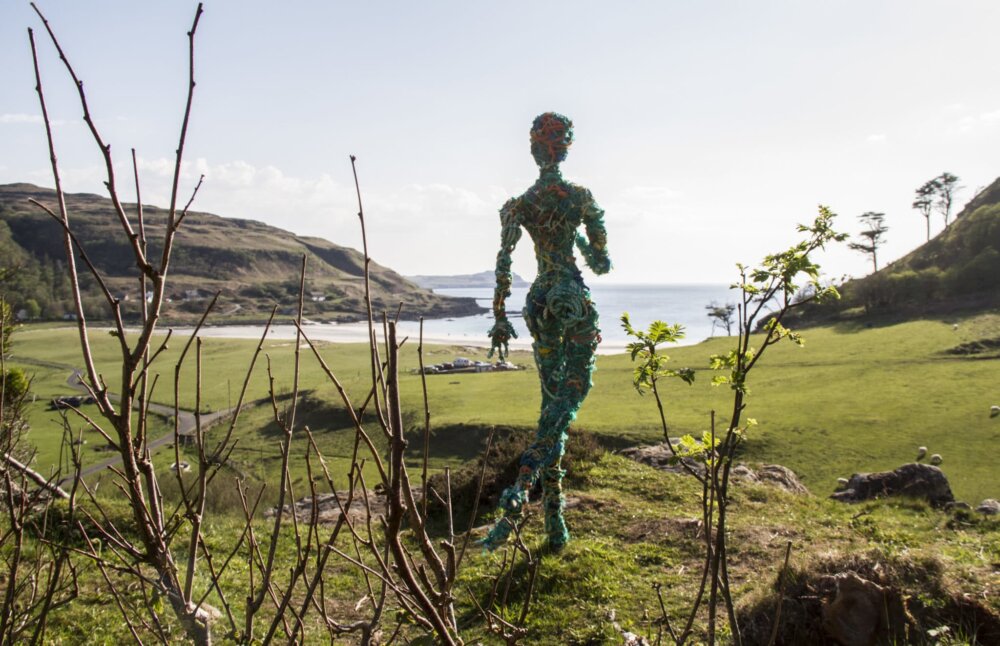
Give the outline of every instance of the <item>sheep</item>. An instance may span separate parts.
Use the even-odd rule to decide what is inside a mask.
[[[926,455],[928,450],[926,446],[918,446],[916,461],[918,462],[922,460]]]
[[[943,457],[939,454],[933,454],[930,459],[930,464],[935,465],[935,466],[940,465],[943,461]]]

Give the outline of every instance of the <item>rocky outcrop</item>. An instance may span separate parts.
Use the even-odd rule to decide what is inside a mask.
[[[995,515],[1000,514],[1000,501],[993,499],[985,499],[976,507],[976,511],[988,515]]]
[[[894,471],[853,474],[844,489],[835,493],[830,497],[845,502],[857,502],[887,496],[904,496],[926,500],[935,506],[943,506],[955,500],[946,476],[938,467],[917,463],[905,464]]]
[[[341,517],[342,511],[345,507],[349,520],[366,520],[370,512],[372,519],[384,514],[386,499],[383,491],[368,491],[366,496],[363,491],[355,491],[353,499],[348,507],[348,492],[342,491],[335,493],[323,493],[315,495],[315,524],[335,524]],[[305,497],[290,505],[285,505],[284,513],[289,514],[293,511],[298,522],[312,522],[314,512],[313,497]],[[277,514],[277,507],[264,511],[264,518],[272,518]],[[422,495],[418,488],[413,494],[418,498]]]
[[[764,465],[755,471],[746,465],[740,464],[733,468],[731,474],[732,478],[754,483],[774,486],[791,493],[806,495],[810,493],[792,470],[781,465]]]
[[[658,444],[643,446],[629,447],[620,451],[620,455],[659,470],[675,473],[687,474],[691,472],[682,465],[684,465],[694,470],[704,472],[704,466],[697,461],[690,458],[684,458],[676,459],[667,443],[663,442]]]
[[[706,467],[698,461],[690,458],[676,458],[666,442],[653,445],[630,447],[619,452],[623,456],[659,470],[674,473],[689,474],[693,471],[697,473],[704,473]],[[800,481],[792,470],[780,465],[765,465],[755,470],[744,464],[738,464],[731,469],[731,480],[771,485],[792,493],[801,494],[809,494],[808,490]]]

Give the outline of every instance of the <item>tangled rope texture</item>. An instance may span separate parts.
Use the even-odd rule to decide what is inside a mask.
[[[524,194],[508,201],[501,209],[501,245],[496,264],[496,287],[493,304],[495,324],[489,333],[492,340],[491,357],[495,350],[503,361],[516,334],[506,316],[505,301],[511,289],[511,256],[524,228],[533,241],[538,265],[537,277],[530,288],[523,315],[533,341],[534,356],[541,382],[541,411],[535,441],[522,455],[517,481],[502,493],[498,506],[504,515],[481,542],[489,550],[504,543],[521,517],[531,488],[541,478],[546,531],[550,548],[559,549],[570,539],[563,515],[564,499],[561,484],[565,471],[560,467],[569,428],[590,389],[596,349],[600,339],[597,311],[575,262],[574,245],[589,268],[599,275],[609,272],[611,265],[607,252],[603,213],[587,189],[564,180],[559,169],[573,140],[572,121],[558,113],[545,113],[536,118],[531,129],[531,152],[540,169],[540,178]],[[582,223],[586,236],[577,231]]]

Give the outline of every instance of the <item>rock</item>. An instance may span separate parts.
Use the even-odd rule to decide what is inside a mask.
[[[857,502],[885,496],[898,495],[924,499],[936,506],[942,506],[955,500],[948,482],[943,472],[938,467],[922,464],[913,463],[904,465],[893,471],[852,475],[845,490],[832,494],[831,498],[845,502]]]
[[[704,466],[694,459],[684,458],[672,464],[673,454],[666,442],[653,445],[630,447],[619,452],[623,456],[659,470],[675,473],[689,474],[689,471],[679,462],[682,462],[697,472],[704,472]]]
[[[734,479],[757,484],[765,484],[777,487],[791,493],[808,495],[809,491],[800,481],[794,472],[786,467],[779,465],[765,465],[756,471],[743,464],[738,464],[731,470],[730,477]]]
[[[1000,501],[993,499],[985,499],[976,507],[976,511],[988,515],[995,515],[1000,514]]]
[[[346,505],[349,493],[343,490],[336,493],[320,493],[315,496],[316,516],[316,524],[334,524],[341,518],[341,505]],[[294,509],[296,519],[301,522],[310,522],[313,517],[313,497],[306,497],[296,501],[293,506],[285,505],[284,509],[285,513],[289,513]],[[368,512],[365,505],[366,497],[363,491],[356,490],[350,506],[346,509],[348,517],[352,520],[363,520],[367,518]],[[369,491],[367,495],[371,516],[374,519],[384,514],[386,499],[384,492],[378,491]],[[277,508],[271,508],[264,511],[264,518],[273,518],[277,512]],[[422,497],[422,490],[417,486],[414,490],[414,497],[419,501]]]
[[[837,592],[835,599],[823,607],[823,628],[830,637],[843,646],[867,646],[874,643],[885,601],[885,591],[881,586],[860,577],[851,571],[836,576]]]
[[[794,472],[790,469],[781,465],[764,465],[757,473],[758,477],[762,483],[773,485],[792,493],[808,495],[810,493],[807,488],[803,485]]]
[[[620,450],[620,455],[659,470],[683,474],[690,474],[689,470],[682,466],[681,462],[696,472],[704,473],[706,467],[697,461],[689,458],[675,459],[666,442],[653,445],[632,447]],[[730,475],[731,479],[758,484],[769,484],[793,493],[808,494],[808,490],[799,480],[793,471],[781,465],[765,465],[756,471],[744,464],[738,464],[732,468]]]
[[[760,484],[760,479],[756,473],[751,468],[744,464],[739,464],[731,469],[730,478],[737,479],[756,484]]]

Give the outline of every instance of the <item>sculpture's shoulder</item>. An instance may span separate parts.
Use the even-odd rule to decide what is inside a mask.
[[[593,195],[589,189],[581,185],[570,182],[564,182],[564,189],[572,200],[577,203],[586,204],[593,203],[594,201]]]
[[[504,203],[499,212],[502,226],[520,225],[523,220],[523,214],[525,205],[524,195],[513,197],[509,199]]]

